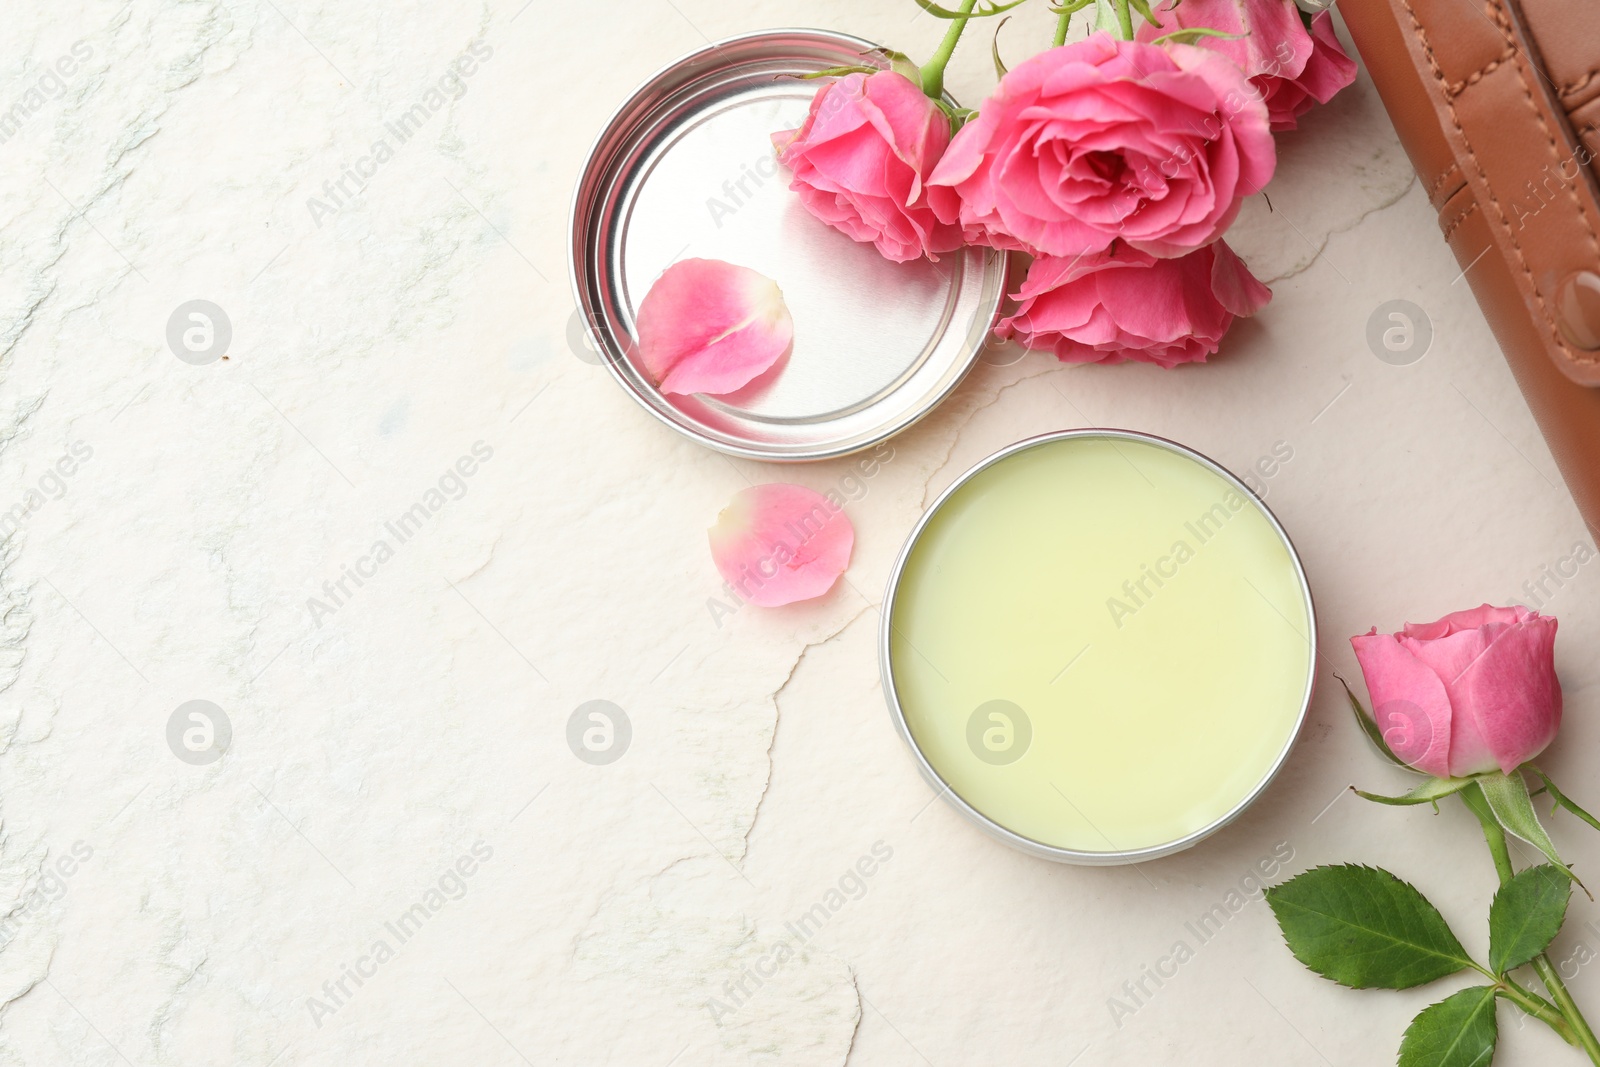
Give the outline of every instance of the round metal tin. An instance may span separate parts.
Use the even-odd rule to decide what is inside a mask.
[[[914,755],[925,779],[956,809],[990,835],[1022,851],[1057,862],[1101,866],[1135,863],[1167,856],[1185,850],[1232,822],[1266,790],[1283,766],[1303,726],[1312,698],[1315,678],[1316,620],[1311,591],[1298,553],[1283,526],[1259,497],[1231,472],[1208,457],[1176,442],[1145,433],[1118,429],[1088,428],[1048,433],[1014,443],[980,461],[944,490],[916,524],[897,558],[890,575],[880,616],[879,650],[882,685],[895,727]],[[913,736],[896,684],[891,659],[891,635],[895,627],[896,597],[904,570],[926,526],[949,498],[979,473],[1018,452],[1073,437],[1124,440],[1164,448],[1193,460],[1221,477],[1260,511],[1281,538],[1291,560],[1303,594],[1308,628],[1309,665],[1299,711],[1282,749],[1254,788],[1221,818],[1181,838],[1140,849],[1124,851],[1086,851],[1057,847],[1016,833],[987,816],[963,799],[938,773]]]
[[[840,65],[882,63],[870,41],[819,30],[779,30],[731,38],[686,56],[650,78],[614,115],[592,148],[573,199],[570,268],[578,310],[596,355],[628,393],[656,418],[702,444],[739,456],[780,462],[838,457],[873,445],[914,423],[954,389],[981,351],[1003,300],[1006,254],[973,246],[940,258],[896,265],[806,213],[776,161],[770,135],[802,124],[818,85],[797,76]],[[636,354],[633,332],[637,306],[663,269],[684,258],[720,259],[757,270],[778,282],[796,323],[791,355],[739,392],[721,397],[665,395],[656,388]]]

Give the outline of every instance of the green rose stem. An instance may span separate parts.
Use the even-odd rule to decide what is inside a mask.
[[[1111,0],[1120,26],[1122,39],[1132,41],[1135,37],[1131,11],[1130,0]]]
[[[938,49],[928,63],[923,66],[921,86],[925,95],[936,100],[941,99],[944,89],[944,73],[968,21],[968,17],[975,7],[978,0],[963,0],[958,8],[959,16],[952,21]]]
[[[1600,1043],[1562,981],[1556,968],[1546,953],[1540,953],[1531,963],[1550,995],[1567,1027],[1558,1026],[1539,1012],[1530,1012],[1550,1024],[1570,1042],[1583,1048],[1594,1064],[1600,1065]],[[1489,807],[1480,787],[1475,784],[1460,792],[1463,801],[1479,820],[1501,884],[1506,885],[1514,876],[1505,833]]]
[[[1569,1044],[1576,1046],[1579,1042],[1565,1018],[1557,1008],[1541,997],[1510,979],[1496,976],[1486,969],[1473,966],[1496,984],[1497,989],[1526,1013],[1539,1019],[1548,1025]]]
[[[1052,47],[1060,47],[1065,43],[1067,35],[1072,12],[1068,11],[1062,13],[1059,17],[1053,40]]]

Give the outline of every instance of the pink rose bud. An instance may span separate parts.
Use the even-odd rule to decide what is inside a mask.
[[[950,120],[917,85],[899,73],[884,71],[868,75],[857,72],[821,87],[801,128],[772,135],[779,162],[793,171],[792,188],[810,213],[859,242],[873,244],[883,256],[897,263],[953,251],[962,245],[960,229],[953,224],[957,197],[950,189],[926,187],[926,179],[950,142]],[[941,221],[934,207],[939,206],[950,221]]]
[[[1081,42],[1047,50],[1008,72],[974,119],[959,131],[929,180],[930,186],[952,186],[960,195],[959,217],[969,241],[1063,258],[1104,252],[1117,239],[1157,257],[1178,257],[1214,241],[1237,216],[1243,197],[1259,192],[1271,178],[1277,162],[1265,106],[1238,67],[1219,53],[1188,45],[1161,46],[1118,40],[1099,32]]]
[[[1331,14],[1324,10],[1311,18],[1309,29],[1291,0],[1185,0],[1175,5],[1170,1],[1155,8],[1161,27],[1143,23],[1136,38],[1146,42],[1179,29],[1200,27],[1219,30],[1233,37],[1201,37],[1194,44],[1226,56],[1243,71],[1266,105],[1272,131],[1295,130],[1299,118],[1316,103],[1325,103],[1355,80],[1356,64],[1348,57],[1334,32]]]
[[[1222,240],[1178,259],[1161,259],[1121,246],[1109,252],[1072,258],[1044,257],[1035,260],[1019,293],[1017,311],[996,326],[996,336],[1017,340],[1027,348],[1051,351],[1063,362],[1116,363],[1134,359],[1170,368],[1183,363],[1202,362],[1217,349],[1236,316],[1251,316],[1271,299],[1270,290],[1256,279]]]
[[[1407,624],[1400,634],[1380,635],[1376,630],[1350,639],[1368,687],[1378,728],[1394,753],[1412,767],[1438,777],[1460,777],[1497,770],[1507,773],[1542,752],[1556,735],[1561,721],[1562,697],[1552,658],[1558,620],[1518,606],[1505,608],[1482,605],[1424,625]]]

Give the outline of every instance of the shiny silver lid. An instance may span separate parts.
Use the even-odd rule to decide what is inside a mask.
[[[984,347],[1004,295],[1006,255],[989,249],[967,248],[933,262],[893,263],[809,215],[788,187],[789,175],[776,163],[771,134],[801,125],[819,84],[795,76],[835,66],[879,62],[869,41],[818,30],[779,30],[728,39],[686,56],[649,79],[613,116],[592,150],[573,198],[570,267],[579,312],[589,324],[590,340],[615,378],[646,410],[686,436],[730,454],[779,462],[831,458],[872,446],[917,421],[954,389]],[[679,259],[720,259],[754,269],[778,281],[795,321],[795,346],[785,362],[738,393],[725,397],[663,395],[646,374],[633,346],[634,313],[656,277]]]

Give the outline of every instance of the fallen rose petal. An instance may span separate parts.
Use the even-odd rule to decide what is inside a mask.
[[[720,395],[739,389],[773,365],[789,349],[793,338],[793,321],[776,282],[753,270],[718,260],[690,259],[673,264],[656,280],[639,307],[637,318],[638,347],[646,370],[665,394],[701,393]]]
[[[805,487],[775,482],[739,491],[719,514],[716,524],[708,530],[712,558],[720,574],[739,597],[753,604],[772,607],[818,597],[830,590],[848,565],[854,538],[853,526],[839,504]]]

